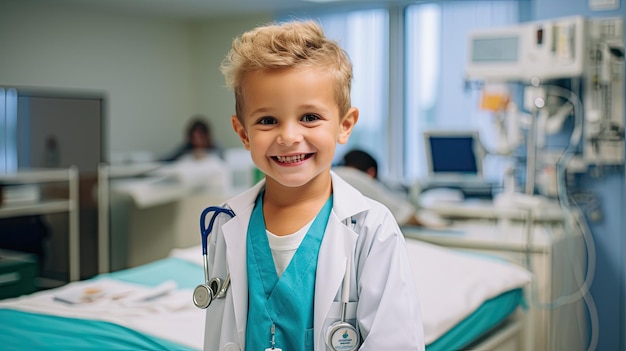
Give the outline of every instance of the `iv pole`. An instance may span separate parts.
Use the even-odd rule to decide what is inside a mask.
[[[539,110],[545,106],[545,99],[539,87],[540,85],[540,79],[534,76],[531,80],[532,87],[530,92],[532,100],[532,112],[530,120],[530,127],[528,132],[527,143],[526,181],[525,188],[525,194],[533,197],[534,193],[536,174],[536,164],[537,148],[536,144],[537,134],[537,119]]]

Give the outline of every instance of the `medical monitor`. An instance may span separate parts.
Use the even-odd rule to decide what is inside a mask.
[[[445,130],[438,131],[427,131],[423,133],[424,138],[428,171],[429,178],[444,176],[448,178],[453,177],[463,178],[474,177],[482,177],[482,166],[484,155],[484,151],[480,142],[478,132],[474,130],[453,131]]]

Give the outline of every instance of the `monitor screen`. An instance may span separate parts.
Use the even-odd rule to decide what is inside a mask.
[[[477,131],[454,131],[450,132],[446,131],[434,132],[432,131],[424,133],[429,175],[440,175],[444,174],[453,175],[482,175],[482,155]]]
[[[86,93],[57,90],[4,88],[0,87],[0,109],[0,172],[13,172],[26,169],[78,167],[82,177],[84,173],[95,174],[99,165],[104,159],[104,97],[98,93]]]

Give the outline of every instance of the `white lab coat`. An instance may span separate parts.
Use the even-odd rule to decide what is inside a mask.
[[[314,351],[327,350],[326,341],[328,328],[341,317],[341,292],[347,257],[353,255],[353,267],[350,276],[350,302],[347,309],[347,318],[354,326],[355,322],[362,337],[361,350],[424,350],[423,329],[417,292],[402,234],[392,215],[387,208],[377,202],[365,197],[331,171],[334,198],[333,207],[320,249],[316,274],[314,305]],[[248,291],[246,261],[246,239],[249,220],[258,194],[265,183],[261,182],[246,192],[227,201],[226,206],[232,209],[236,215],[232,220],[223,214],[216,223],[216,228],[210,236],[208,253],[210,277],[225,279],[230,271],[231,285],[224,299],[215,299],[207,309],[204,351],[230,350],[244,350],[245,343],[248,303]],[[357,220],[354,231],[349,224],[352,219]],[[258,346],[259,351],[269,347],[269,339],[267,344]]]

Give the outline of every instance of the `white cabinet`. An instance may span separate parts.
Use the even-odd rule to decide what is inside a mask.
[[[450,228],[445,230],[431,230],[415,228],[402,228],[406,236],[447,247],[456,248],[498,256],[523,266],[533,273],[534,279],[526,295],[527,304],[529,305],[525,349],[535,351],[586,350],[587,334],[586,317],[583,301],[579,293],[579,288],[584,279],[586,260],[583,238],[580,232],[566,230],[561,222],[553,220],[535,223],[530,227],[523,221],[498,218],[487,218],[455,220]]]
[[[168,256],[173,248],[185,248],[200,244],[200,215],[206,207],[220,204],[232,195],[227,193],[232,187],[222,185],[226,183],[221,172],[206,174],[206,179],[213,185],[203,186],[193,182],[186,181],[182,166],[154,163],[146,164],[111,166],[102,163],[99,168],[99,200],[100,216],[99,241],[100,273],[142,265]],[[178,177],[173,170],[181,173]],[[193,174],[199,174],[196,169]]]
[[[67,183],[68,189],[66,196],[59,198],[52,198],[32,196],[27,199],[17,200],[6,199],[0,205],[0,218],[5,218],[32,215],[44,215],[58,213],[67,213],[69,224],[68,243],[69,281],[78,281],[80,277],[79,246],[79,239],[78,190],[78,171],[76,167],[60,169],[43,169],[19,171],[10,173],[0,173],[0,185],[4,187],[5,197],[13,189],[37,187],[46,183]]]

